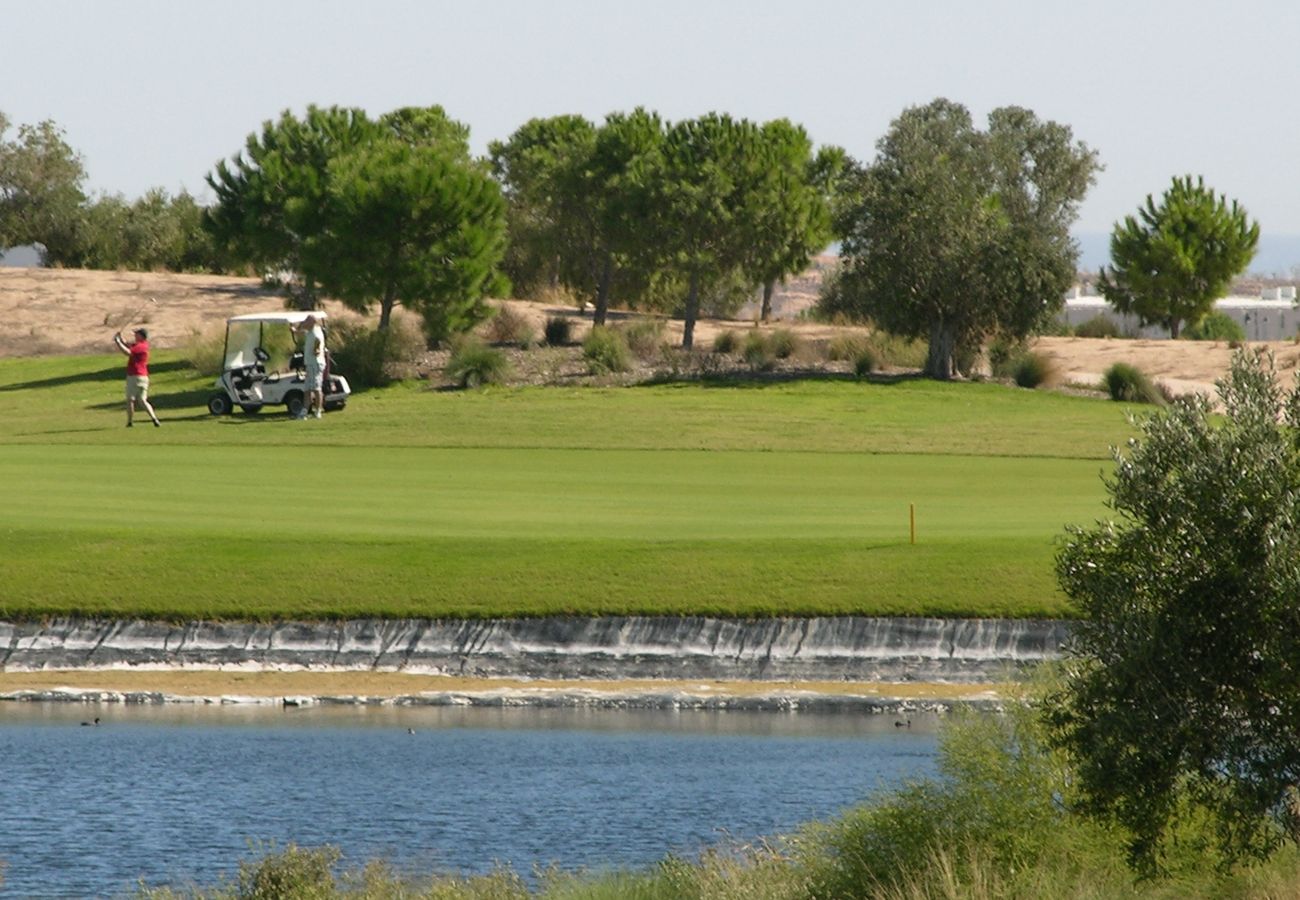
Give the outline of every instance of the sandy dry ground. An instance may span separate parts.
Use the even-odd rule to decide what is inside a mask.
[[[307,696],[392,698],[432,693],[482,695],[500,692],[547,694],[580,691],[598,694],[680,694],[698,697],[749,697],[765,695],[798,696],[819,695],[918,700],[996,699],[1005,688],[994,683],[973,685],[914,683],[701,681],[655,680],[603,681],[599,680],[567,681],[469,678],[370,671],[251,671],[167,669],[163,670],[58,670],[31,672],[0,671],[0,695],[24,691],[68,689],[76,691],[157,692],[178,697],[225,697],[274,698]]]
[[[60,353],[112,352],[111,334],[140,325],[150,328],[152,344],[164,348],[182,346],[193,333],[219,330],[228,315],[279,309],[281,299],[254,279],[216,276],[10,268],[0,268],[0,357]],[[1036,346],[1055,360],[1061,381],[1093,385],[1110,365],[1118,361],[1130,362],[1179,393],[1194,391],[1213,393],[1213,382],[1226,373],[1232,350],[1224,343],[1148,340],[1041,338]],[[1300,361],[1300,348],[1290,342],[1253,345],[1271,348],[1287,386]],[[577,315],[572,308],[513,301],[515,308],[529,318],[539,332],[548,315]],[[747,326],[747,321],[700,321],[696,341],[705,346],[719,330]],[[783,324],[810,340],[826,339],[841,329],[826,325],[792,322]],[[671,322],[668,329],[670,337],[680,339],[681,322]],[[577,316],[576,337],[581,335],[589,320]],[[342,311],[336,304],[326,304],[332,315]]]

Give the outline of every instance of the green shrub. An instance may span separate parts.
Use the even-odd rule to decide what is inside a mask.
[[[839,334],[832,338],[826,346],[826,358],[831,361],[855,361],[867,346],[865,339],[859,335],[851,334]]]
[[[775,357],[764,334],[756,330],[747,333],[741,350],[742,360],[754,371],[770,371],[775,365]]]
[[[624,335],[617,330],[602,326],[595,326],[583,342],[583,356],[587,361],[590,374],[603,374],[629,371],[631,366],[630,352]]]
[[[1205,315],[1197,322],[1186,329],[1182,335],[1185,339],[1200,341],[1244,341],[1246,337],[1244,330],[1240,324],[1228,315],[1218,310],[1214,310]]]
[[[192,329],[187,337],[184,346],[185,357],[190,366],[201,375],[215,377],[221,374],[224,362],[225,333],[223,329],[212,329],[203,333],[196,329]]]
[[[504,381],[509,371],[509,363],[505,355],[500,349],[486,345],[476,340],[468,339],[460,342],[455,348],[444,370],[444,374],[449,380],[463,388],[471,388]]]
[[[332,370],[346,376],[354,390],[385,386],[396,380],[401,365],[414,363],[426,350],[425,340],[418,326],[407,319],[394,317],[387,330],[369,329],[363,321],[352,319],[330,319],[328,338]]]
[[[1127,363],[1117,362],[1104,373],[1103,382],[1105,389],[1112,399],[1117,401],[1145,403],[1163,405],[1165,401],[1164,395],[1148,376],[1135,366]]]
[[[572,326],[572,320],[564,316],[551,316],[545,321],[543,333],[545,343],[550,346],[565,346],[571,342]]]
[[[648,359],[658,354],[664,343],[665,323],[659,319],[642,319],[627,323],[619,328],[631,352],[641,359]]]
[[[853,359],[854,375],[859,378],[864,378],[868,375],[880,369],[880,362],[876,351],[870,346],[861,347]]]
[[[1075,331],[1065,319],[1061,318],[1052,318],[1037,329],[1036,333],[1041,336],[1067,337],[1075,335]]]
[[[1057,370],[1054,361],[1044,354],[1035,352],[1026,352],[1018,357],[1013,365],[1012,377],[1017,385],[1024,388],[1035,388],[1053,383],[1057,377]]]
[[[515,344],[526,348],[534,342],[534,331],[526,316],[509,305],[503,304],[497,308],[496,312],[486,323],[484,331],[488,342],[499,344]]]
[[[999,338],[992,341],[987,348],[987,356],[992,376],[996,378],[1013,378],[1016,363],[1028,350],[1027,345],[1022,341]]]
[[[790,329],[780,328],[773,330],[768,337],[768,346],[772,355],[778,359],[787,359],[794,355],[800,344],[799,339]]]
[[[740,338],[738,333],[733,330],[727,330],[721,332],[715,337],[712,348],[714,353],[723,354],[731,354],[736,352],[740,345]]]
[[[241,862],[238,877],[239,886],[238,897],[242,900],[280,900],[291,897],[325,897],[337,896],[337,886],[334,875],[334,868],[341,858],[341,852],[335,847],[303,848],[290,844],[280,853],[271,852],[254,862]]]
[[[1121,331],[1117,322],[1105,314],[1100,314],[1074,327],[1074,336],[1086,338],[1115,338],[1121,336]]]
[[[867,337],[867,344],[876,351],[881,363],[900,368],[919,369],[924,367],[928,353],[928,342],[918,339],[908,338],[885,331],[874,331]]]
[[[972,883],[990,873],[1004,879],[1039,864],[1045,856],[1061,860],[1071,854],[1090,861],[1115,854],[1119,843],[1109,840],[1104,830],[1070,814],[1063,799],[1071,796],[1063,760],[1046,748],[1043,724],[1033,708],[1015,703],[1004,717],[975,712],[959,713],[942,729],[938,759],[941,778],[916,782],[892,792],[826,825],[813,825],[806,834],[804,865],[809,869],[812,897],[929,896],[942,897],[1041,896],[1032,892],[983,894],[971,890]],[[946,866],[954,889],[946,893],[908,893],[905,886],[927,882]]]

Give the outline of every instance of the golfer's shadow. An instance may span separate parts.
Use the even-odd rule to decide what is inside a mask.
[[[59,387],[87,383],[98,383],[124,380],[124,367],[120,364],[112,367],[91,372],[84,372],[72,375],[0,385],[0,392],[10,392]],[[180,361],[172,361],[151,365],[151,373],[172,372],[191,368],[188,362]]]
[[[210,393],[206,389],[166,393],[150,393],[149,401],[156,411],[191,410],[195,408],[206,409],[206,401]],[[121,410],[124,406],[125,400],[120,397],[111,401],[86,405],[88,410]],[[200,419],[206,417],[206,412],[204,412],[188,418]],[[183,418],[169,415],[171,419]]]

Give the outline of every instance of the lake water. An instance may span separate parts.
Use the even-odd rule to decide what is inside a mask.
[[[830,816],[881,788],[933,770],[937,721],[913,716],[911,728],[896,727],[892,716],[743,713],[338,707],[141,707],[0,703],[0,859],[5,862],[3,897],[112,895],[133,890],[139,878],[151,885],[211,884],[250,855],[250,841],[339,846],[348,864],[382,856],[404,871],[481,873],[503,862],[526,874],[536,864],[554,863],[566,869],[647,866],[674,852],[691,856],[711,844],[790,832],[803,822]],[[104,720],[98,728],[79,725],[97,714]]]

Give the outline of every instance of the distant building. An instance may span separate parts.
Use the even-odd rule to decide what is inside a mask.
[[[1229,296],[1215,302],[1214,309],[1228,316],[1241,325],[1247,339],[1255,341],[1276,341],[1293,339],[1300,330],[1300,311],[1297,307],[1296,286],[1265,288],[1260,297]],[[1104,297],[1085,294],[1082,288],[1076,288],[1067,295],[1064,307],[1057,319],[1074,328],[1099,316],[1105,316],[1116,323],[1121,333],[1128,336],[1157,339],[1170,337],[1167,329],[1157,325],[1141,326],[1136,315],[1117,313]]]

